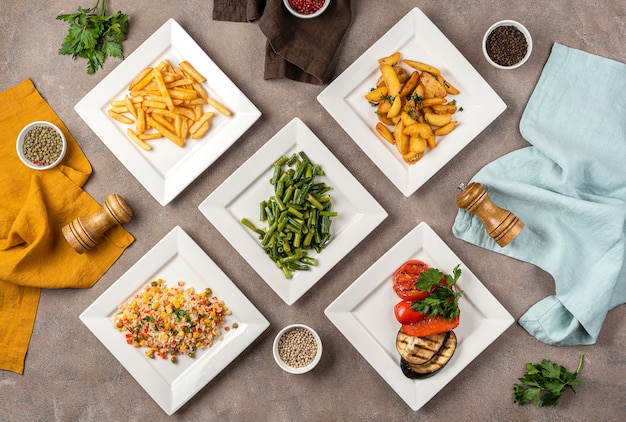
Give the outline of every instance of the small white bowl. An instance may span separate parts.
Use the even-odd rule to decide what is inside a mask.
[[[301,324],[292,324],[283,328],[276,336],[273,343],[273,355],[276,362],[280,368],[289,373],[294,374],[301,374],[311,371],[319,362],[322,355],[322,343],[318,334],[311,327]],[[279,350],[279,344],[281,337],[290,331],[297,328],[306,330],[311,333],[316,343],[317,347],[316,353],[312,361],[305,366],[297,367],[291,366],[281,358]]]
[[[62,131],[55,125],[46,121],[35,121],[25,126],[20,132],[17,138],[16,147],[17,154],[23,163],[31,169],[40,170],[45,170],[53,168],[63,160],[67,149],[67,141]],[[62,149],[58,158],[53,162],[47,165],[39,165],[34,163],[27,159],[24,153],[24,144],[27,132],[36,127],[42,127],[40,126],[53,128],[60,136],[62,141]]]
[[[300,13],[294,9],[292,7],[289,3],[289,0],[283,0],[283,4],[290,13],[295,16],[304,19],[309,19],[314,18],[321,15],[328,7],[331,0],[324,0],[324,4],[316,11],[314,13],[306,14]],[[301,1],[307,1],[303,0]]]
[[[482,42],[482,51],[487,62],[496,68],[501,69],[508,70],[517,68],[523,65],[530,57],[532,50],[532,37],[526,27],[517,21],[509,20],[502,20],[492,25],[485,33]],[[487,39],[494,29],[501,26],[512,26],[518,29],[523,34],[526,39],[527,45],[527,50],[525,56],[518,62],[509,66],[505,66],[494,62],[489,55],[487,49]]]

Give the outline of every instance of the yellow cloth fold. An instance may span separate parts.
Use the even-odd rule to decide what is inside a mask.
[[[25,80],[0,94],[0,217],[0,370],[8,370],[22,374],[42,288],[89,288],[100,278],[134,240],[133,236],[120,226],[107,231],[107,237],[97,247],[83,254],[76,253],[62,235],[62,227],[78,216],[90,215],[100,209],[100,204],[82,189],[92,172],[91,165],[76,142],[63,123],[37,90],[30,79]],[[68,142],[67,152],[62,163],[55,168],[43,171],[31,170],[20,162],[14,145],[20,131],[26,124],[37,120],[50,121],[62,129]]]

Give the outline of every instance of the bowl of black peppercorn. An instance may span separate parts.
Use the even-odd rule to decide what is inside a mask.
[[[529,31],[521,23],[511,20],[502,20],[492,25],[484,34],[482,47],[484,56],[491,65],[499,69],[514,69],[519,67],[525,63],[531,55],[532,49],[532,39]]]

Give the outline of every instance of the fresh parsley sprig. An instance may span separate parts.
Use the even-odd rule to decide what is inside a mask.
[[[459,316],[458,299],[462,296],[462,292],[455,288],[457,282],[461,274],[461,270],[458,264],[452,271],[452,275],[446,274],[435,268],[431,268],[421,273],[415,285],[416,288],[424,292],[431,291],[430,295],[424,299],[413,302],[411,308],[423,314],[427,314],[430,316],[440,316],[444,319],[451,320]],[[445,283],[440,283],[445,275]]]
[[[575,372],[570,372],[562,366],[554,363],[546,358],[539,364],[526,363],[526,374],[518,380],[522,383],[520,384],[514,384],[514,394],[513,392],[514,403],[522,405],[533,402],[536,407],[557,405],[565,391],[569,388],[575,393],[577,387],[581,385],[581,381],[576,379],[581,370],[585,355],[581,354],[579,358],[579,363]]]
[[[94,7],[86,9],[79,6],[77,13],[57,15],[56,19],[68,22],[70,26],[69,31],[63,42],[59,51],[59,55],[71,55],[73,59],[84,58],[88,60],[87,73],[92,75],[97,69],[102,67],[107,56],[116,57],[123,61],[124,57],[121,44],[126,38],[128,27],[129,15],[124,14],[120,11],[113,15],[107,15],[107,0],[103,0],[101,9],[99,11],[100,0],[97,1]]]

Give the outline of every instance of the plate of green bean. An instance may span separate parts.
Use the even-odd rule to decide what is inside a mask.
[[[322,278],[327,272],[353,249],[387,217],[387,212],[341,163],[309,128],[299,118],[294,118],[230,176],[199,205],[199,210],[281,299],[288,305],[292,305]]]

